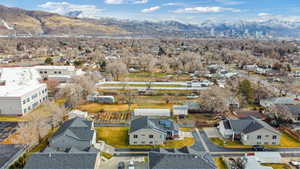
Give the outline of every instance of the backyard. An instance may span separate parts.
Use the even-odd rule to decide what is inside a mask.
[[[129,143],[128,130],[130,129],[127,127],[96,127],[97,135],[97,140],[101,140],[105,142],[107,144],[112,146],[116,148],[159,148],[157,147],[164,148],[179,148],[193,145],[194,143],[195,142],[193,138],[186,138],[182,140],[171,141],[167,141],[165,145],[157,146],[139,145],[135,146],[127,144]]]

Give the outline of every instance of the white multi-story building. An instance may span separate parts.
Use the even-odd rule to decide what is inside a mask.
[[[48,94],[47,85],[38,81],[42,79],[36,70],[32,68],[24,68],[18,67],[16,68],[3,68],[0,72],[0,115],[16,115],[21,116],[32,110],[48,99]]]
[[[66,82],[71,79],[72,76],[75,75],[76,75],[76,70],[74,66],[35,66],[34,68],[38,71],[43,79],[52,80],[56,80],[62,82]]]

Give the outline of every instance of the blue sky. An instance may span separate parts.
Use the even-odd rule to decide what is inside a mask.
[[[300,20],[300,0],[1,0],[0,4],[10,6],[28,9],[31,10],[42,10],[64,14],[73,11],[82,11],[82,17],[90,17],[94,18],[99,17],[114,17],[124,19],[151,20],[155,21],[166,20],[175,20],[193,23],[199,23],[202,21],[210,19],[217,20],[225,20],[256,19],[277,18],[295,20]]]

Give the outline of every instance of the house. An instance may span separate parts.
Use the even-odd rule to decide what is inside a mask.
[[[76,118],[77,117],[85,119],[88,117],[88,113],[86,112],[85,112],[78,110],[73,110],[69,112],[68,115],[69,119]]]
[[[197,113],[201,112],[201,107],[200,103],[193,101],[187,101],[189,102],[185,102],[184,105],[186,105],[188,108],[188,113]]]
[[[148,166],[149,169],[217,169],[215,163],[210,154],[206,153],[189,154],[183,153],[168,153],[154,152],[150,152],[148,156],[149,157]]]
[[[27,161],[25,166],[24,169],[98,169],[100,166],[100,157],[99,153],[90,153],[86,152],[82,153],[66,153],[56,152],[52,152],[50,153],[35,153],[31,155]]]
[[[33,68],[37,70],[40,74],[44,80],[55,80],[61,82],[68,82],[72,77],[73,76],[78,75],[82,75],[85,73],[79,69],[80,70],[76,70],[75,67],[76,66],[34,66]]]
[[[74,118],[69,120],[64,123],[53,136],[51,140],[49,141],[49,145],[48,149],[52,149],[57,151],[66,152],[70,150],[71,149],[75,149],[79,151],[89,151],[93,149],[91,149],[96,143],[96,133],[94,129],[94,125],[92,121],[90,121],[77,117]]]
[[[186,105],[173,105],[173,115],[176,116],[184,116],[188,115],[188,106]]]
[[[243,166],[244,169],[273,169],[272,167],[266,166],[261,165],[254,156],[246,156],[242,158]]]
[[[255,63],[254,65],[244,65],[243,64],[242,69],[251,71],[255,71],[258,67]]]
[[[24,155],[22,154],[26,152],[26,145],[22,145],[8,144],[0,144],[0,169],[7,169],[13,164],[21,157]],[[1,134],[3,133],[2,131]]]
[[[87,96],[87,100],[91,102],[95,102],[103,104],[111,104],[115,103],[115,99],[114,96],[104,96],[98,94],[98,93],[95,93],[91,94]]]
[[[171,115],[171,113],[169,109],[135,109],[134,112],[134,116],[158,116],[156,117],[161,116],[170,117]]]
[[[178,127],[176,123],[169,119],[158,119],[152,118],[145,116],[138,118],[131,121],[130,126],[129,133],[129,144],[132,145],[160,145],[164,144],[165,141],[169,139],[174,139],[178,137],[179,137],[179,131]]]
[[[238,102],[239,101],[233,98],[228,98],[226,99],[225,100],[226,104],[227,104],[230,110],[235,110],[240,108],[240,103]]]
[[[261,120],[251,116],[250,117],[232,120],[224,120],[220,122],[218,128],[221,135],[225,138],[235,140],[239,140],[245,145],[279,145],[280,143],[280,136],[281,136],[280,132],[275,129],[265,122]]]
[[[284,108],[282,109],[286,111],[284,112],[290,113],[285,116],[290,117],[293,122],[300,122],[300,104],[295,104],[297,105],[275,105],[278,106],[280,108]]]
[[[275,97],[273,98],[260,100],[260,105],[264,107],[269,107],[273,105],[295,105],[300,103],[296,101],[295,98],[291,97]]]
[[[31,111],[47,100],[48,100],[48,92],[47,85],[38,81],[42,79],[41,78],[38,72],[31,68],[16,67],[14,68],[2,68],[0,71],[0,115],[16,116],[22,116]]]

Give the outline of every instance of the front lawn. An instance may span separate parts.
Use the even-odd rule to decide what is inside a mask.
[[[96,127],[97,136],[97,140],[101,140],[105,142],[107,144],[112,146],[116,148],[159,148],[157,147],[166,148],[180,148],[193,145],[195,141],[194,140],[193,138],[186,138],[183,140],[169,141],[164,145],[159,146],[141,145],[129,145],[129,139],[128,132],[129,128],[127,127]]]
[[[268,146],[266,147],[275,148],[285,147],[287,148],[300,147],[300,142],[296,139],[291,136],[287,133],[285,132],[281,132],[282,136],[281,134],[280,146]]]
[[[226,140],[226,142],[223,142],[225,141],[219,138],[210,138],[210,141],[215,144],[221,147],[230,148],[249,148],[252,146],[243,145],[241,142],[237,141]]]
[[[219,158],[214,158],[215,163],[218,169],[227,169],[227,167],[224,161],[221,157],[217,157]]]
[[[286,164],[261,164],[264,166],[268,166],[273,168],[274,169],[292,169]]]

